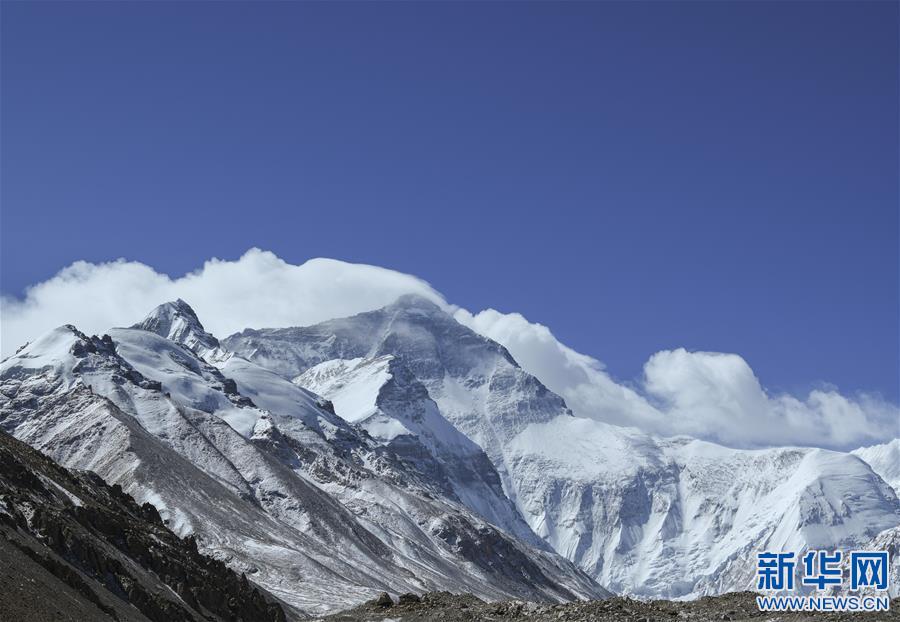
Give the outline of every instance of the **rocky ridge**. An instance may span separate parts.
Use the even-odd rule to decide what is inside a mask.
[[[181,539],[165,526],[155,508],[149,503],[139,505],[118,486],[109,486],[93,473],[68,471],[18,440],[0,431],[0,574],[5,589],[0,590],[0,619],[23,621],[69,620],[206,621],[283,622],[287,617],[281,604],[247,579],[227,568],[225,564],[198,553],[194,538]]]

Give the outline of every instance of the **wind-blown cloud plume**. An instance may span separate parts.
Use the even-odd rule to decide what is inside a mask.
[[[181,298],[191,303],[209,331],[221,337],[243,329],[305,325],[379,308],[408,293],[420,294],[438,303],[466,326],[505,345],[520,364],[565,399],[576,415],[639,428],[658,435],[685,434],[737,447],[751,447],[793,444],[847,449],[900,436],[900,408],[874,395],[844,395],[832,388],[816,389],[805,396],[770,395],[760,384],[749,365],[739,355],[678,350],[657,352],[645,364],[643,377],[627,384],[613,379],[597,359],[581,354],[559,342],[548,328],[514,313],[506,314],[490,309],[475,314],[448,304],[436,290],[420,278],[383,268],[316,258],[298,266],[286,262],[271,253],[253,248],[236,261],[210,260],[200,269],[175,280],[140,263],[121,260],[102,264],[76,262],[48,280],[28,289],[24,299],[3,298],[0,302],[0,337],[3,357],[10,355],[18,346],[61,324],[71,323],[88,333],[102,333],[110,327],[132,325],[160,302]]]
[[[5,298],[0,301],[2,356],[9,356],[20,345],[59,325],[69,323],[88,333],[101,333],[112,327],[132,325],[160,303],[179,298],[189,301],[210,333],[223,337],[248,327],[260,328],[305,325],[383,307],[405,293],[417,293],[445,306],[443,298],[426,282],[413,276],[374,266],[348,263],[329,259],[312,259],[299,266],[285,262],[270,252],[252,248],[236,261],[209,260],[198,270],[175,280],[141,263],[121,260],[99,264],[79,261],[64,269],[51,279],[28,288],[24,300]]]

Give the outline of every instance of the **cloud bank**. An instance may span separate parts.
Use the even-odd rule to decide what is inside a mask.
[[[0,299],[0,349],[5,358],[20,345],[61,324],[71,323],[88,333],[102,333],[111,327],[132,325],[159,303],[181,297],[194,307],[207,329],[221,338],[245,328],[305,325],[379,308],[408,293],[423,295],[442,306],[464,325],[505,345],[519,363],[565,399],[576,415],[638,428],[646,432],[667,436],[684,434],[736,447],[803,445],[847,449],[900,436],[900,409],[876,396],[864,394],[846,396],[834,389],[816,389],[804,396],[772,395],[763,388],[745,360],[736,354],[673,350],[654,353],[644,366],[643,376],[628,384],[613,379],[597,359],[581,354],[559,342],[547,327],[533,323],[517,313],[506,314],[490,309],[475,314],[448,304],[436,290],[420,278],[383,268],[317,258],[300,265],[291,265],[269,252],[253,248],[236,261],[210,260],[197,270],[175,280],[140,263],[121,260],[102,264],[76,262],[48,280],[28,289],[24,299]]]
[[[221,338],[250,326],[254,328],[306,325],[383,307],[405,293],[416,293],[447,307],[445,300],[425,281],[406,274],[370,265],[354,264],[328,259],[312,259],[299,266],[287,263],[270,252],[252,248],[236,261],[209,260],[198,270],[175,280],[141,263],[121,260],[98,264],[79,261],[64,269],[51,279],[28,288],[23,301],[4,297],[0,302],[0,349],[3,357],[10,355],[17,347],[62,324],[73,324],[87,334],[101,333],[112,327],[129,326],[139,321],[159,303],[182,298],[194,308],[207,330]]]
[[[706,352],[690,352],[684,349],[657,352],[645,363],[642,377],[630,385],[613,380],[598,360],[579,353],[559,342],[545,326],[529,322],[518,313],[506,314],[490,309],[474,315],[464,310],[455,311],[456,319],[476,331],[506,346],[522,367],[542,380],[550,389],[564,397],[576,415],[632,427],[661,436],[686,435],[735,447],[749,448],[788,445],[816,446],[843,450],[900,437],[900,408],[875,395],[861,394],[846,396],[834,389],[814,389],[807,396],[771,395],[762,386],[747,362],[737,354]]]

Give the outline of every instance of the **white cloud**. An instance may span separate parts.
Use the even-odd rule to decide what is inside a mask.
[[[419,278],[383,268],[316,258],[298,266],[287,263],[273,254],[253,248],[236,261],[210,260],[198,271],[173,279],[141,263],[121,261],[99,264],[77,262],[47,281],[29,288],[23,300],[4,298],[0,304],[0,349],[5,357],[22,344],[59,325],[71,322],[87,333],[101,333],[114,326],[132,325],[160,302],[181,298],[191,303],[208,330],[221,338],[244,328],[306,325],[385,306],[404,293],[416,293],[434,300],[464,324],[506,346],[519,363],[565,399],[576,414],[661,435],[686,434],[732,446],[813,445],[843,449],[881,441],[900,435],[900,408],[871,395],[845,396],[833,389],[817,389],[802,397],[768,394],[740,355],[677,350],[655,353],[644,366],[644,377],[630,385],[614,380],[597,359],[579,353],[559,342],[547,327],[530,322],[520,314],[506,314],[490,309],[474,314],[447,304],[439,293]]]
[[[803,398],[786,395],[769,395],[761,385],[746,361],[736,354],[689,352],[683,349],[657,352],[644,365],[644,377],[632,387],[612,379],[598,360],[574,351],[558,341],[545,326],[529,322],[518,313],[506,314],[490,309],[474,315],[464,310],[456,311],[456,319],[476,331],[503,344],[526,370],[538,377],[552,390],[562,396],[577,415],[620,425],[634,426],[646,432],[666,436],[683,434],[736,447],[760,447],[778,445],[806,445],[845,449],[900,436],[900,408],[875,396],[864,394],[848,397],[832,389],[815,389]]]
[[[699,436],[728,445],[743,446],[764,446],[774,444],[790,444],[848,448],[897,436],[900,431],[900,410],[873,396],[863,394],[850,398],[832,389],[814,389],[804,399],[788,395],[768,395],[745,360],[736,354],[694,352],[678,349],[654,354],[644,366],[646,392],[658,400],[667,416],[667,428],[670,432]]]
[[[29,288],[23,300],[4,298],[0,303],[0,348],[4,357],[26,342],[55,327],[69,322],[88,334],[101,333],[114,326],[128,326],[141,320],[149,311],[162,302],[182,298],[194,308],[207,330],[221,338],[248,327],[260,328],[305,325],[378,308],[407,293],[417,293],[446,306],[441,296],[422,279],[387,269],[326,259],[312,259],[299,266],[287,263],[270,252],[252,249],[236,261],[210,260],[200,269],[175,280],[141,263],[121,260],[100,264],[76,262],[48,280]]]
[[[549,388],[565,398],[570,408],[577,414],[621,425],[636,426],[643,429],[657,429],[663,415],[632,388],[614,381],[605,371],[601,362],[589,356],[581,354],[559,342],[546,326],[530,322],[519,313],[504,314],[490,308],[475,315],[459,308],[453,316],[461,323],[479,333],[504,345],[523,368],[538,378]]]

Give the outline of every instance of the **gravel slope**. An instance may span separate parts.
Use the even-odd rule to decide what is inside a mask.
[[[437,620],[445,622],[525,622],[669,622],[677,620],[704,621],[733,620],[781,621],[802,622],[808,620],[836,621],[855,620],[870,622],[895,621],[900,620],[900,599],[894,599],[888,613],[859,613],[855,614],[829,613],[806,614],[802,613],[776,614],[759,612],[754,594],[747,592],[734,593],[684,602],[670,601],[640,601],[619,597],[601,601],[592,601],[553,605],[517,601],[496,603],[486,603],[470,595],[455,595],[443,592],[426,594],[422,599],[407,595],[389,605],[386,596],[349,611],[324,618],[328,622],[423,622]]]

